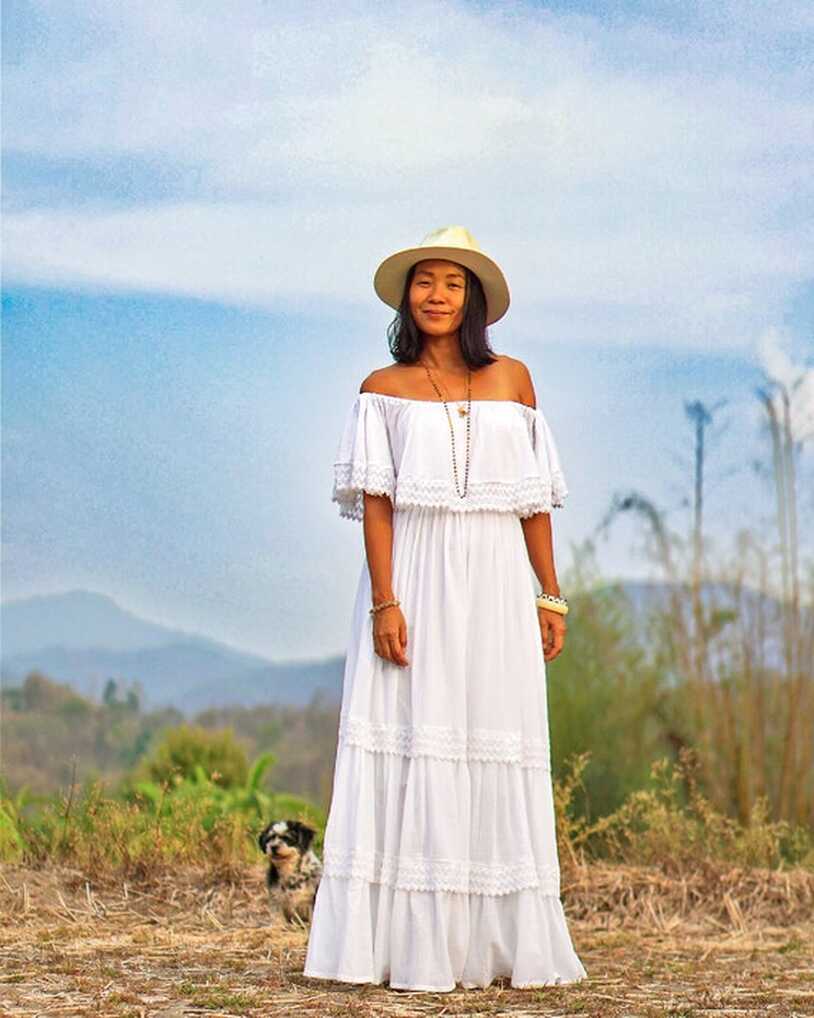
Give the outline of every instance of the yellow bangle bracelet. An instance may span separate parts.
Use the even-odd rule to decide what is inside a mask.
[[[556,595],[540,592],[536,598],[536,603],[537,607],[556,612],[563,615],[567,614],[569,609],[567,599]]]

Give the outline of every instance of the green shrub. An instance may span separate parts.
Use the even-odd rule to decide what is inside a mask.
[[[619,808],[591,823],[581,814],[573,815],[574,793],[579,786],[590,756],[587,752],[569,759],[570,771],[555,784],[560,849],[564,857],[657,866],[668,872],[685,872],[711,861],[725,861],[744,867],[781,868],[785,866],[814,867],[814,833],[810,828],[770,818],[766,799],[758,799],[746,825],[718,811],[703,794],[697,782],[697,754],[683,748],[676,763],[664,758],[653,761],[647,786],[631,793]]]
[[[101,780],[92,781],[64,796],[49,798],[32,815],[25,815],[19,802],[13,801],[0,790],[0,859],[32,865],[64,863],[97,877],[117,875],[139,878],[180,863],[206,867],[213,872],[224,874],[260,860],[256,836],[267,821],[298,818],[316,828],[320,839],[326,818],[322,810],[296,795],[271,793],[260,788],[265,773],[277,758],[266,752],[253,763],[243,785],[225,788],[213,782],[198,763],[190,777],[170,782],[139,781],[114,796],[107,793]]]
[[[249,775],[249,767],[245,751],[235,738],[234,730],[230,728],[214,731],[187,724],[182,724],[165,731],[161,740],[146,756],[137,769],[135,780],[152,782],[159,785],[176,785],[186,780],[195,780],[198,766],[202,769],[206,777],[215,784],[224,788],[245,785]]]
[[[0,862],[22,862],[24,851],[24,841],[19,828],[19,808],[16,802],[0,794]],[[24,796],[24,789],[20,794]]]

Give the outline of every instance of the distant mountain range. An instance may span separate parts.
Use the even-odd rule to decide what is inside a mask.
[[[78,590],[56,595],[42,595],[0,604],[0,629],[2,636],[0,667],[4,687],[21,685],[28,673],[37,670],[95,700],[99,700],[109,678],[114,678],[125,688],[137,682],[144,711],[172,705],[189,717],[209,707],[278,703],[304,707],[317,691],[340,702],[345,657],[337,656],[312,661],[274,662],[250,653],[238,651],[211,639],[148,622],[121,608],[111,597],[96,593]]]
[[[136,683],[144,711],[171,705],[189,717],[204,709],[234,705],[247,706],[275,703],[304,707],[317,692],[329,700],[340,701],[345,658],[341,655],[310,661],[276,662],[231,648],[206,637],[147,622],[122,608],[107,595],[81,590],[61,594],[36,596],[0,604],[0,673],[4,687],[21,685],[28,673],[37,669],[54,681],[62,682],[94,700],[99,700],[109,678],[117,679],[122,690]],[[643,627],[649,613],[656,607],[667,608],[671,587],[662,583],[625,582],[618,585],[629,600],[635,629]],[[713,595],[717,603],[728,602],[726,587],[712,583],[704,589],[704,601]],[[757,610],[761,595],[750,591],[745,601],[750,615]],[[779,646],[769,652],[775,665],[782,661]],[[772,601],[766,607],[769,616],[778,606]],[[687,604],[688,591],[683,593],[682,603]]]

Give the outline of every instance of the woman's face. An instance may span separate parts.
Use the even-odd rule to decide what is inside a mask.
[[[466,293],[466,276],[462,266],[454,262],[441,259],[428,259],[417,263],[409,291],[410,309],[417,326],[422,333],[437,336],[458,331],[463,318],[463,309]]]

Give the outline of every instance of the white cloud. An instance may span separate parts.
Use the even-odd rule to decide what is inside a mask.
[[[741,18],[700,11],[698,22],[680,29],[640,21],[615,24],[518,5],[485,13],[458,3],[347,6],[335,17],[324,3],[306,5],[293,14],[274,5],[116,5],[98,2],[81,5],[41,4],[42,43],[7,71],[6,149],[50,158],[148,157],[179,171],[184,193],[160,206],[139,196],[138,178],[103,195],[79,194],[71,211],[27,207],[19,191],[5,217],[7,278],[151,289],[265,303],[297,294],[370,300],[369,275],[378,257],[446,222],[464,222],[504,266],[527,319],[568,306],[561,327],[618,341],[650,337],[663,342],[744,346],[778,314],[788,291],[813,273],[810,228],[797,223],[792,204],[811,200],[812,112],[793,61],[773,58],[772,39],[810,28],[803,8],[740,4]],[[608,304],[626,315],[602,317]],[[762,59],[751,61],[759,39]]]
[[[790,350],[794,339],[786,332],[776,327],[769,327],[760,337],[757,347],[758,360],[769,379],[778,384],[788,394],[790,430],[793,440],[811,444],[814,439],[814,367],[796,363]],[[785,415],[783,394],[775,389],[771,396],[778,419],[782,421]]]

